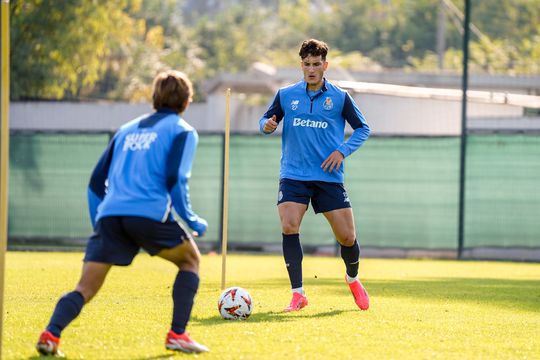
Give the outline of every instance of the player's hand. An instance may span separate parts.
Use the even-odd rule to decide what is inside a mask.
[[[339,168],[341,164],[344,159],[344,155],[340,152],[336,150],[329,155],[321,165],[321,167],[326,173],[326,171],[331,172],[335,169],[335,170],[339,169]]]
[[[192,234],[195,238],[204,236],[207,230],[208,226],[208,224],[206,220],[200,217],[197,217],[197,219],[189,225],[192,230]]]
[[[195,238],[201,237],[205,235],[203,234],[207,233],[205,232],[201,234],[200,234],[196,231],[192,231],[192,236]]]
[[[266,133],[271,133],[275,131],[278,125],[277,121],[276,120],[276,116],[274,115],[266,121],[264,125],[263,130]]]

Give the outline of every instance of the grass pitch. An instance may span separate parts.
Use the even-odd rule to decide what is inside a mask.
[[[344,266],[340,258],[304,257],[304,278],[310,305],[298,313],[281,313],[290,298],[287,274],[280,256],[230,255],[227,260],[227,286],[237,285],[246,288],[252,296],[256,308],[248,321],[236,322],[221,320],[217,310],[217,300],[221,290],[221,256],[203,256],[200,287],[188,329],[195,339],[211,348],[211,353],[196,355],[177,354],[164,349],[164,339],[170,323],[172,303],[170,292],[176,271],[174,266],[160,259],[140,254],[129,268],[114,267],[101,291],[63,334],[61,346],[68,359],[178,359],[182,358],[221,359],[461,359],[475,358],[496,359],[530,359],[540,356],[540,264],[499,262],[365,259],[361,261],[361,275],[371,298],[371,308],[365,312],[358,311],[343,279]],[[45,326],[59,296],[73,288],[80,274],[82,253],[35,253],[7,252],[6,287],[4,297],[4,330],[2,354],[4,359],[38,359],[34,346],[40,332]]]

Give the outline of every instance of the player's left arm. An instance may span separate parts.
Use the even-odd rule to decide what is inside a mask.
[[[364,116],[350,95],[346,92],[345,96],[344,103],[341,115],[349,124],[354,131],[347,141],[342,144],[333,152],[329,155],[321,165],[322,170],[331,172],[334,169],[338,169],[344,159],[358,149],[366,141],[370,134],[370,128],[366,121]]]
[[[354,131],[347,141],[342,144],[337,150],[345,157],[347,157],[363,145],[363,144],[368,138],[370,134],[370,128],[366,121],[365,117],[355,103],[351,96],[346,92],[342,114],[342,116],[349,124]]]
[[[93,171],[89,181],[87,192],[88,204],[90,218],[93,228],[95,225],[95,221],[98,207],[103,200],[105,196],[107,188],[107,181],[109,170],[112,160],[114,147],[116,138],[113,138],[101,156]]]
[[[188,181],[190,179],[192,166],[198,141],[198,134],[194,131],[184,131],[177,136],[174,141],[169,155],[167,161],[167,176],[166,180],[168,189],[172,200],[172,205],[177,213],[198,236],[203,236],[206,231],[208,225],[205,219],[201,218],[192,210],[190,196]]]

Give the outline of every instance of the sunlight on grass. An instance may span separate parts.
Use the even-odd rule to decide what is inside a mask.
[[[242,323],[221,320],[217,310],[221,279],[221,256],[204,256],[202,260],[201,283],[188,330],[194,338],[210,348],[211,353],[192,357],[210,359],[343,359],[501,358],[534,358],[540,354],[540,339],[532,334],[540,334],[540,264],[500,262],[365,259],[361,263],[361,276],[370,294],[372,304],[369,311],[362,312],[357,309],[343,280],[344,267],[340,258],[306,256],[304,260],[305,287],[311,304],[298,313],[282,313],[281,309],[291,300],[286,271],[281,256],[230,255],[227,262],[227,286],[237,285],[246,288],[252,296],[255,308],[251,317]],[[163,343],[170,322],[172,302],[170,292],[176,270],[170,263],[141,254],[130,267],[114,267],[102,290],[63,334],[61,347],[69,359],[165,359],[186,356],[165,351]],[[8,252],[6,262],[6,278],[3,359],[37,358],[34,346],[40,331],[44,328],[59,296],[73,288],[79,276],[82,260],[81,253],[34,253]]]

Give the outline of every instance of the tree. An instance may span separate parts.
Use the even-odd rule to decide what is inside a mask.
[[[244,6],[238,5],[230,8],[225,12],[214,17],[201,17],[195,27],[195,40],[199,46],[204,63],[206,76],[211,77],[222,71],[230,72],[243,71],[249,69],[250,65],[264,55],[268,48],[269,40],[273,35],[265,26],[268,12],[263,8],[252,7],[247,12]]]
[[[85,0],[25,1],[20,0],[10,2],[11,22],[11,95],[12,99],[31,98],[62,99],[61,98],[77,98],[87,89],[92,87],[102,76],[106,69],[104,60],[111,54],[113,48],[129,42],[132,32],[133,22],[124,11],[131,2],[127,0],[97,0],[89,1]]]
[[[125,10],[135,25],[132,34],[132,42],[115,48],[108,60],[107,70],[104,76],[93,90],[92,97],[104,97],[118,100],[123,99],[138,102],[149,101],[152,94],[152,80],[158,72],[173,67],[192,75],[186,64],[185,58],[191,43],[186,35],[191,30],[181,27],[182,12],[180,12],[181,4],[178,0],[138,0]],[[175,60],[169,61],[172,56]]]
[[[470,71],[474,73],[507,74],[540,74],[540,24],[540,0],[494,0],[490,2],[473,2],[471,22],[476,30],[472,33],[470,43]],[[454,23],[453,40],[445,55],[445,62],[447,70],[461,71],[462,62],[461,37],[456,42],[456,37],[462,29],[462,24],[459,23],[460,19]],[[423,53],[416,54],[408,60],[413,69],[427,71],[436,71],[436,59],[433,49],[428,49]]]
[[[174,68],[186,72],[197,86],[221,72],[247,71],[256,60],[278,66],[297,65],[298,47],[302,40],[312,37],[325,40],[331,47],[333,63],[344,68],[374,69],[380,66],[437,71],[436,44],[437,10],[441,0],[251,0],[225,0],[217,2],[205,0],[11,0],[11,75],[11,95],[13,99],[32,98],[60,99],[101,98],[136,101],[147,100],[151,94],[151,80],[159,70]],[[475,31],[471,39],[471,72],[522,74],[540,74],[540,0],[493,0],[472,2],[472,22],[482,35]],[[463,1],[446,0],[455,4],[451,13],[447,8],[446,45],[445,63],[448,69],[459,71],[461,67],[462,24],[458,13],[463,11]],[[199,90],[196,98],[201,99]]]

